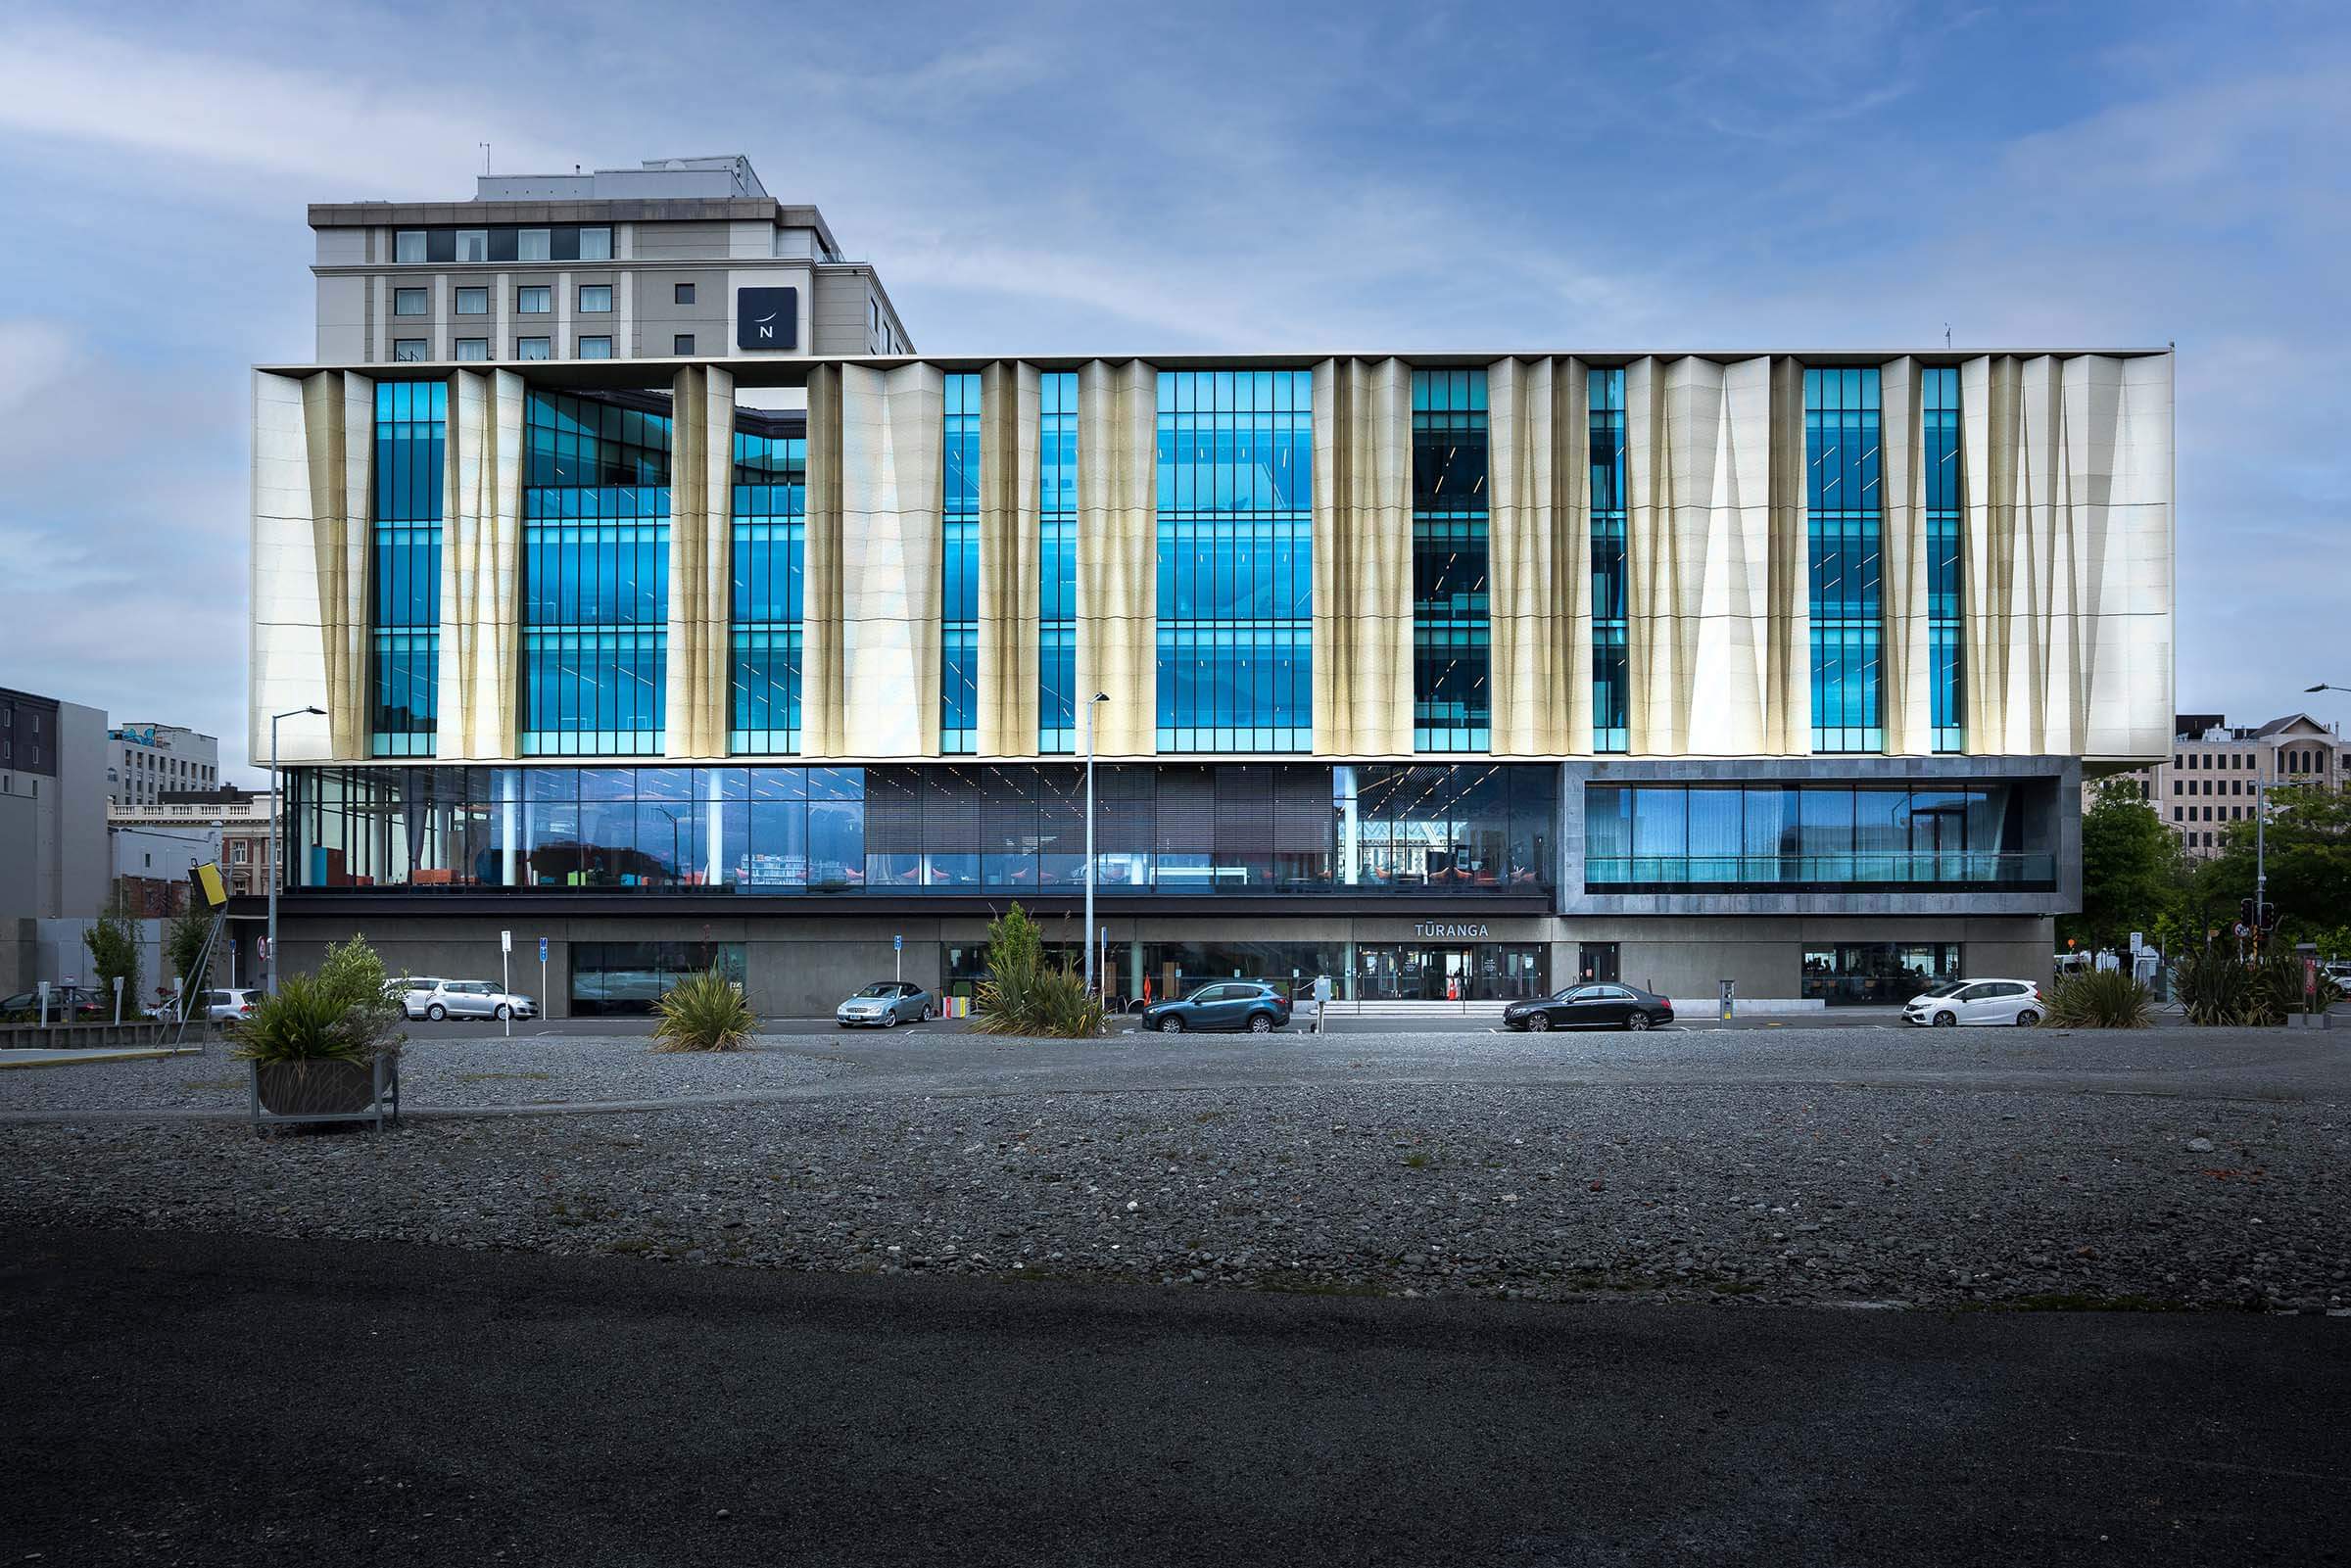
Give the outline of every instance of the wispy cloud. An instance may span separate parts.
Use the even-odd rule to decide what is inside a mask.
[[[714,0],[694,35],[651,37],[643,6],[590,3],[495,11],[449,0],[307,9],[290,0],[81,8],[24,0],[0,17],[0,187],[15,243],[0,247],[0,299],[27,302],[0,330],[0,550],[72,591],[26,595],[0,633],[0,681],[241,736],[247,363],[307,352],[311,296],[306,201],[465,196],[485,139],[504,170],[743,149],[781,197],[820,202],[846,245],[877,261],[919,344],[937,352],[1132,352],[1271,348],[1926,346],[1951,321],[1958,344],[2181,343],[2181,700],[2253,713],[2280,705],[2277,670],[2327,669],[2346,575],[2335,566],[2351,464],[2335,437],[2351,306],[2340,256],[2351,201],[2339,148],[2351,144],[2351,19],[2318,5],[2274,14],[2167,3],[2134,8],[2129,33],[2088,13],[1828,0],[1609,12],[1529,5],[1090,8],[1045,0],[984,9],[914,0],[881,18]],[[2266,658],[2236,656],[2258,623]]]

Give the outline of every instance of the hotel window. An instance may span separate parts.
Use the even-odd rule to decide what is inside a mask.
[[[249,844],[241,839],[232,841],[230,845],[230,860],[232,865],[245,865],[249,863]]]
[[[427,341],[420,339],[400,339],[393,342],[393,359],[397,362],[420,362],[427,358]]]
[[[422,316],[428,313],[428,290],[420,287],[408,288],[399,288],[394,291],[393,312],[396,317],[411,317]]]
[[[520,360],[547,360],[550,356],[551,339],[545,336],[517,337],[515,357]]]
[[[751,434],[739,429],[733,448],[730,749],[737,753],[795,753],[800,740],[806,442],[804,436]]]
[[[1076,620],[1076,551],[1078,478],[1077,373],[1047,371],[1039,375],[1039,552],[1040,562],[1038,751],[1045,754],[1071,753],[1077,749],[1078,709],[1075,663]]]
[[[675,334],[673,338],[673,355],[680,356],[693,356],[696,352],[696,339],[694,334]]]
[[[612,235],[609,227],[583,227],[579,231],[579,260],[588,261],[611,260],[612,256]]]
[[[425,230],[399,230],[395,236],[395,262],[404,264],[424,262],[427,259],[427,238]]]
[[[623,755],[659,753],[664,715],[670,482],[670,424],[667,417],[593,399],[530,394],[525,404],[522,750],[524,755]]]
[[[583,313],[606,313],[612,310],[612,289],[610,285],[581,285],[578,289],[578,309]]]
[[[1313,377],[1307,370],[1161,371],[1158,378],[1156,460],[1157,570],[1157,748],[1163,752],[1307,751],[1313,744],[1312,570]]]
[[[517,231],[516,260],[524,261],[542,261],[552,260],[551,231],[547,228],[522,228]]]
[[[978,556],[981,380],[975,373],[945,375],[942,437],[942,624],[940,686],[941,751],[952,754],[971,753],[977,746]]]
[[[1414,749],[1426,752],[1486,750],[1491,744],[1489,681],[1491,632],[1488,576],[1488,424],[1486,372],[1481,369],[1413,371]]]
[[[1922,371],[1922,422],[1926,538],[1928,566],[1931,716],[1936,753],[1952,753],[1964,750],[1962,621],[1963,499],[1960,480],[1960,381],[1957,367],[1929,367]]]
[[[457,229],[456,236],[456,260],[462,263],[486,262],[490,260],[489,249],[489,233],[487,229]]]
[[[370,755],[430,756],[434,751],[447,390],[444,381],[379,382],[374,389],[373,492],[370,526]]]
[[[489,290],[485,287],[460,287],[455,290],[455,310],[457,315],[483,315],[489,312]]]
[[[1629,653],[1627,608],[1627,490],[1624,373],[1620,366],[1588,371],[1588,414],[1591,501],[1590,536],[1593,617],[1593,747],[1596,752],[1626,752],[1629,748]]]
[[[552,313],[552,288],[548,286],[524,286],[517,289],[517,313]]]
[[[673,303],[679,305],[692,305],[696,303],[696,285],[692,283],[678,283],[673,286]]]
[[[612,357],[612,337],[605,335],[580,337],[577,341],[577,357],[581,359],[608,359]]]
[[[456,358],[460,361],[480,361],[489,359],[488,339],[479,337],[457,338],[455,343]]]
[[[1808,546],[1813,749],[1817,752],[1880,751],[1884,744],[1881,682],[1882,604],[1881,599],[1880,371],[1873,367],[1804,370],[1808,508]]]

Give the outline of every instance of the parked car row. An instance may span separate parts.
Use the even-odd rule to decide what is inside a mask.
[[[528,1019],[536,1016],[535,1001],[527,994],[507,992],[493,982],[426,976],[406,976],[386,982],[386,995],[399,1003],[409,1020],[485,1019],[502,1021],[510,1018]]]

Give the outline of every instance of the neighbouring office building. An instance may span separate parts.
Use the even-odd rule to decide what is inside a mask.
[[[2167,753],[2153,764],[2123,775],[2173,832],[2189,858],[2207,860],[2226,848],[2231,825],[2252,821],[2266,790],[2281,785],[2339,790],[2351,786],[2351,753],[2338,730],[2304,713],[2286,714],[2257,726],[2231,726],[2223,714],[2178,714]],[[2093,803],[2098,781],[2086,785],[2085,809]]]
[[[1084,875],[1084,750],[1098,755],[1095,876],[1113,991],[1157,996],[1214,976],[1333,977],[1359,998],[1523,995],[1597,975],[1693,997],[1881,1001],[1951,974],[2045,974],[2055,914],[2077,907],[2081,782],[2172,749],[2172,356],[2164,351],[1306,355],[917,358],[886,308],[868,307],[860,342],[827,338],[823,257],[777,259],[822,219],[744,193],[671,195],[642,180],[628,195],[569,186],[443,206],[319,208],[322,361],[255,372],[253,755],[283,721],[288,962],[358,928],[413,973],[497,974],[501,929],[515,933],[516,974],[557,1016],[642,1008],[666,974],[710,962],[739,974],[763,1012],[816,1012],[901,961],[907,977],[969,989],[989,915],[1017,898],[1074,946]],[[496,290],[495,318],[544,243],[549,288],[609,287],[640,323],[582,353],[579,304],[541,356],[504,347],[476,364],[429,333],[424,358],[389,352],[402,290]],[[645,309],[694,274],[693,352],[648,349]],[[364,294],[330,337],[324,300]]]

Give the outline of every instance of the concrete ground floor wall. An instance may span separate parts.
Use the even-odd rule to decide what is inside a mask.
[[[1469,912],[1438,919],[1303,911],[1293,917],[1118,916],[1099,920],[1110,947],[1109,985],[1118,995],[1139,995],[1138,978],[1160,988],[1171,970],[1142,964],[1178,948],[1256,972],[1250,977],[1288,978],[1278,968],[1330,967],[1342,996],[1384,954],[1540,954],[1550,989],[1573,983],[1587,949],[1613,944],[1619,979],[1696,1003],[1710,1003],[1729,979],[1745,1001],[1802,997],[1807,954],[1870,944],[1957,944],[1965,974],[2046,981],[2052,963],[2053,921],[2047,916],[1928,916],[1477,917]],[[589,964],[657,947],[677,964],[699,965],[708,953],[741,945],[745,991],[757,1012],[774,1017],[827,1017],[852,989],[896,975],[936,990],[971,969],[988,925],[985,915],[895,916],[811,909],[705,917],[603,910],[557,916],[505,917],[391,910],[363,917],[309,915],[290,899],[280,918],[286,973],[314,969],[327,944],[363,934],[395,974],[499,979],[502,930],[513,931],[510,985],[535,997],[548,1018],[574,1015],[574,963]],[[1078,943],[1079,922],[1046,915],[1039,923],[1048,943]],[[1202,976],[1197,965],[1176,976],[1185,984]]]

